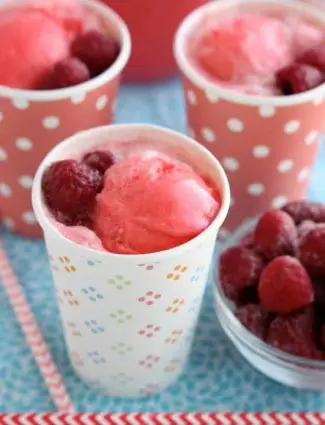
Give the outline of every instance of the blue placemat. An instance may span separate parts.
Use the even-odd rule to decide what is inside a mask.
[[[190,365],[180,381],[171,389],[157,396],[145,399],[131,401],[109,398],[90,389],[76,377],[69,363],[62,336],[44,244],[21,239],[0,229],[0,237],[3,238],[10,258],[19,276],[29,302],[36,315],[43,333],[78,411],[214,411],[235,410],[239,411],[282,410],[325,410],[325,393],[306,391],[298,391],[276,384],[255,371],[241,356],[219,328],[213,309],[211,288],[208,289]],[[35,363],[0,284],[0,412],[27,411],[50,411],[54,409]],[[172,81],[163,84],[123,88],[119,99],[118,122],[148,122],[162,125],[185,132],[185,125],[181,87],[177,81]],[[310,197],[325,201],[325,147],[323,145],[312,177]]]

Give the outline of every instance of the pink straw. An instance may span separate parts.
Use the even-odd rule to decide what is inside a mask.
[[[0,240],[0,277],[9,300],[14,311],[17,319],[25,335],[28,344],[37,363],[51,397],[57,408],[60,413],[71,413],[74,411],[73,406],[60,374],[56,366],[53,361],[50,353],[41,333],[34,316],[30,309],[20,285],[17,277],[6,255],[3,245]]]

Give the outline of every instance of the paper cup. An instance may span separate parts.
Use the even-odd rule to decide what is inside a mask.
[[[280,207],[288,201],[305,197],[308,179],[319,145],[319,137],[325,125],[325,85],[298,95],[270,97],[244,95],[209,82],[190,61],[187,54],[187,43],[190,35],[204,16],[221,14],[238,5],[244,10],[271,10],[303,16],[325,28],[325,15],[320,10],[295,0],[239,0],[221,0],[211,2],[195,11],[187,17],[180,27],[175,40],[174,51],[183,80],[185,93],[189,131],[198,140],[220,159],[227,173],[232,189],[232,207],[225,224],[224,235],[238,226],[246,219],[255,216],[270,207]]]
[[[50,258],[66,341],[71,361],[78,375],[90,384],[95,384],[111,395],[131,397],[146,395],[160,391],[175,382],[183,370],[188,358],[199,313],[217,233],[227,214],[230,201],[228,181],[222,168],[212,154],[191,139],[173,131],[148,125],[118,125],[90,130],[77,135],[65,141],[49,153],[42,163],[36,175],[33,187],[33,203],[35,214],[43,229],[46,243]],[[78,245],[64,238],[51,223],[44,211],[41,194],[41,180],[44,169],[55,160],[65,157],[67,151],[75,150],[77,146],[95,146],[110,140],[121,143],[135,138],[150,143],[154,141],[176,151],[185,162],[200,168],[219,190],[222,197],[222,205],[217,217],[205,231],[187,243],[166,251],[143,255],[120,255],[96,251]]]
[[[118,93],[120,77],[130,55],[131,46],[129,32],[123,21],[110,9],[106,6],[93,0],[82,0],[90,10],[99,15],[109,31],[115,34],[121,45],[121,52],[114,65],[101,75],[83,84],[70,88],[48,91],[22,90],[0,86],[0,213],[3,223],[20,234],[31,237],[41,236],[41,230],[37,224],[31,206],[31,188],[34,174],[41,161],[49,150],[62,140],[78,131],[105,124],[111,122]]]

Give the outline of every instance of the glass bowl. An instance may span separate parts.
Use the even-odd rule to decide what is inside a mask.
[[[234,303],[225,296],[219,280],[219,256],[227,247],[237,244],[248,234],[253,230],[257,220],[249,220],[242,226],[223,244],[216,255],[214,279],[215,284],[213,289],[215,310],[220,323],[224,331],[239,351],[250,364],[256,369],[268,377],[282,384],[299,389],[325,390],[325,361],[311,360],[291,355],[280,350],[272,347],[261,340],[243,326],[234,314],[235,307]]]

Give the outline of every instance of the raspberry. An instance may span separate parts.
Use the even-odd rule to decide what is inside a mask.
[[[294,355],[312,359],[324,359],[324,354],[318,350],[315,340],[316,339],[315,330],[315,319],[313,309],[306,309],[294,315],[278,317],[274,319],[269,328],[267,338],[267,342],[274,347]]]
[[[258,295],[257,286],[255,285],[242,288],[237,288],[230,284],[225,284],[227,285],[222,285],[225,296],[236,304],[237,307],[241,307],[250,304],[259,304],[259,299]]]
[[[63,88],[74,86],[85,82],[90,79],[90,73],[86,65],[81,61],[77,58],[71,57],[57,63],[47,76],[43,80],[40,85],[40,89],[47,89],[49,90]]]
[[[325,277],[325,224],[317,224],[301,238],[298,251],[299,258],[301,262],[305,267],[311,276],[316,277]]]
[[[277,79],[277,85],[283,94],[284,95],[289,95],[301,93],[307,91],[320,85],[325,81],[325,74],[319,69],[315,67],[305,64],[300,63],[296,63],[285,68],[278,72],[276,77]]]
[[[325,222],[325,206],[320,203],[316,202],[302,201],[294,201],[287,204],[281,209],[291,216],[297,225],[301,224],[304,221],[308,220],[316,222]]]
[[[281,256],[271,261],[262,272],[258,288],[259,297],[263,306],[270,312],[285,314],[293,312],[312,303],[314,299],[314,292],[311,281],[306,271],[297,259],[287,256]]]
[[[104,174],[108,168],[109,168],[115,163],[115,159],[112,153],[108,151],[97,151],[86,154],[83,159],[82,162],[87,165],[91,168],[95,170],[96,170],[102,174]]]
[[[309,65],[317,68],[324,72],[325,72],[325,50],[317,50],[313,49],[305,52],[298,58],[298,62],[301,63]]]
[[[224,290],[224,295],[230,300],[236,303],[236,305],[241,305],[240,301],[241,297],[242,290],[241,288],[237,288],[233,286],[230,284],[222,284],[223,292]]]
[[[314,279],[313,281],[313,285],[315,297],[315,306],[320,308],[323,312],[324,315],[325,313],[325,279]]]
[[[94,76],[99,75],[111,66],[117,58],[119,54],[120,48],[118,44],[111,36],[94,30],[92,30],[78,36],[72,44],[72,54],[77,57],[87,65],[93,77]]]
[[[240,306],[244,306],[250,304],[259,304],[260,302],[259,300],[257,286],[253,285],[255,286],[251,286],[241,289],[239,293],[236,301],[236,305],[239,307]]]
[[[97,171],[93,170],[84,164],[80,164],[73,160],[62,160],[54,163],[48,167],[44,173],[42,181],[42,189],[45,200],[47,204],[53,213],[57,220],[69,224],[77,225],[84,221],[85,217],[88,217],[94,205],[96,194],[101,190],[102,182],[102,177]]]
[[[286,213],[280,210],[273,209],[264,213],[261,217],[255,229],[254,242],[256,250],[262,254],[266,259],[270,260],[278,256],[285,255],[293,255],[296,251],[298,235],[293,219]]]
[[[298,235],[299,239],[303,238],[309,231],[315,227],[315,223],[313,221],[307,220],[305,221],[304,221],[297,227],[298,233]]]
[[[257,284],[261,272],[263,268],[263,260],[256,254],[247,248],[240,246],[229,247],[226,251],[224,251],[220,258],[220,281],[223,286],[231,286],[238,289]]]
[[[267,329],[269,322],[270,317],[268,313],[264,311],[261,306],[251,304],[238,308],[235,314],[239,321],[251,332],[255,335],[262,339],[265,339],[267,333]]]

